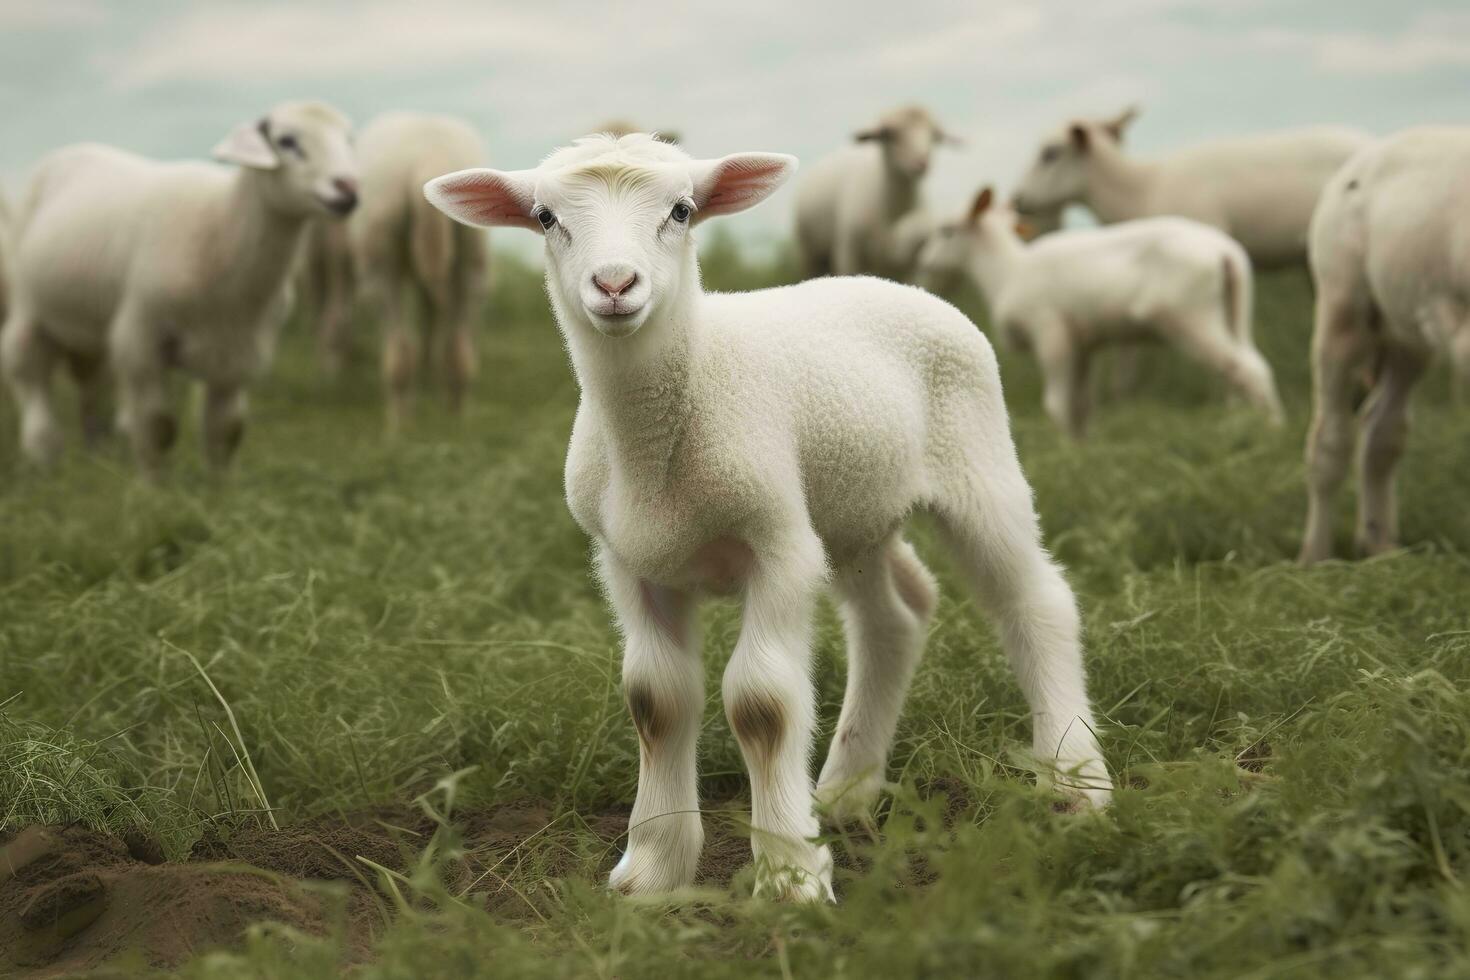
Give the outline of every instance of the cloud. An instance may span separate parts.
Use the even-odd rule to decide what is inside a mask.
[[[0,0],[0,31],[8,32],[41,29],[58,29],[100,24],[108,20],[108,10],[99,0],[47,0],[40,2],[33,0]]]
[[[1302,53],[1319,69],[1337,74],[1380,75],[1411,74],[1435,69],[1470,67],[1470,13],[1437,12],[1418,16],[1398,34],[1373,34],[1353,32],[1339,32],[1316,34],[1296,31],[1266,30],[1256,32],[1255,41],[1262,48]]]
[[[458,0],[439,0],[410,4],[378,1],[354,4],[219,4],[193,8],[151,32],[130,51],[103,59],[115,85],[135,89],[167,82],[211,80],[222,81],[328,79],[367,73],[434,73],[448,66],[508,60],[526,63],[542,58],[593,58],[606,49],[609,37],[580,18],[557,16],[545,5],[496,5]]]

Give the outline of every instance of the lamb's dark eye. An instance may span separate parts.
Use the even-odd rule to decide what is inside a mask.
[[[1042,164],[1049,164],[1054,162],[1060,157],[1061,151],[1060,147],[1053,145],[1043,149],[1040,157]]]
[[[284,134],[277,139],[277,145],[281,150],[291,152],[296,154],[304,159],[305,154],[301,147],[299,142],[295,136],[290,134]]]
[[[548,231],[555,226],[557,219],[550,209],[545,207],[540,207],[534,212],[534,216],[539,222],[544,230]]]
[[[675,221],[681,223],[687,222],[691,215],[691,207],[685,202],[682,201],[675,204],[671,212],[671,218]]]

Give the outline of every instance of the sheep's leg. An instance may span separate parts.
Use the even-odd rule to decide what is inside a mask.
[[[1079,617],[1073,592],[1043,547],[1029,487],[1015,457],[1009,451],[990,453],[969,470],[969,480],[951,490],[935,509],[960,564],[972,575],[981,601],[995,622],[1000,639],[1032,712],[1034,749],[1039,760],[1055,768],[1057,782],[1071,796],[1093,805],[1105,805],[1111,796],[1111,780],[1098,743],[1084,676]]]
[[[1314,415],[1309,431],[1305,451],[1308,488],[1308,511],[1299,562],[1305,565],[1326,559],[1332,554],[1332,501],[1347,472],[1355,439],[1353,411],[1360,373],[1376,348],[1369,326],[1372,310],[1355,309],[1353,305],[1324,295],[1319,297],[1312,343]]]
[[[1425,360],[1406,351],[1395,351],[1383,360],[1374,389],[1361,414],[1362,436],[1359,458],[1360,485],[1356,545],[1359,552],[1365,555],[1378,554],[1396,547],[1398,538],[1397,506],[1394,482],[1395,471],[1403,452],[1409,427],[1408,408],[1409,395],[1425,369]]]
[[[376,276],[377,281],[370,291],[372,305],[379,312],[383,334],[382,359],[381,369],[387,397],[387,428],[390,435],[397,435],[406,423],[411,410],[412,386],[417,370],[417,352],[412,335],[403,318],[402,287],[396,278],[386,280]]]
[[[1088,381],[1090,358],[1088,352],[1070,341],[1060,329],[1044,332],[1037,348],[1044,380],[1043,404],[1048,416],[1073,438],[1080,439],[1084,437],[1090,412]]]
[[[452,303],[445,345],[446,371],[451,410],[457,415],[462,413],[465,395],[477,372],[477,358],[473,335],[474,320],[478,314],[486,277],[484,236],[476,230],[460,227],[455,229],[456,254],[452,274]]]
[[[1116,346],[1112,362],[1110,396],[1115,400],[1120,400],[1133,394],[1137,390],[1141,373],[1141,346],[1135,343],[1123,343]]]
[[[217,471],[225,469],[231,461],[243,438],[247,405],[246,395],[242,387],[233,385],[209,385],[206,389],[203,407],[202,424],[205,458],[210,467]]]
[[[813,788],[808,768],[815,714],[810,668],[810,631],[816,600],[825,573],[821,544],[809,529],[801,538],[776,548],[758,550],[755,570],[746,586],[741,634],[724,676],[723,695],[727,717],[735,734],[751,778],[752,812],[752,846],[756,867],[756,894],[783,900],[831,900],[832,859],[827,847],[813,842],[819,830],[813,809]]]
[[[1176,346],[1184,353],[1219,374],[1253,406],[1263,412],[1273,426],[1280,426],[1285,419],[1270,366],[1255,347],[1241,342],[1230,335],[1227,322],[1221,317],[1212,317],[1206,322],[1182,322],[1169,332]]]
[[[96,448],[107,436],[110,428],[106,402],[106,375],[104,358],[100,355],[89,355],[70,351],[67,355],[68,369],[77,387],[84,444],[90,448]]]
[[[603,551],[598,565],[625,640],[623,686],[628,708],[638,734],[640,749],[638,789],[629,823],[627,849],[610,876],[609,886],[628,894],[658,893],[691,885],[704,840],[696,784],[696,743],[703,706],[703,681],[692,599],[685,594],[638,580]]]
[[[874,801],[884,780],[888,756],[910,679],[921,657],[928,622],[937,600],[937,587],[911,546],[895,534],[882,547],[838,572],[835,583],[842,600],[841,611],[848,643],[847,685],[837,729],[817,786],[816,799],[838,820],[864,815]]]
[[[53,466],[63,447],[62,430],[53,405],[52,378],[59,353],[55,345],[45,334],[40,323],[17,308],[12,310],[0,333],[0,362],[20,414],[20,439],[23,453],[34,462],[43,466]]]

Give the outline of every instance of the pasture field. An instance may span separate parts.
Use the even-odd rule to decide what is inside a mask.
[[[577,392],[534,274],[501,257],[479,381],[462,424],[426,396],[407,436],[385,442],[374,370],[332,383],[317,372],[308,325],[293,324],[274,372],[255,392],[253,420],[234,474],[220,482],[203,474],[191,419],[166,483],[141,485],[116,446],[44,476],[20,467],[9,400],[0,413],[0,838],[15,859],[29,824],[78,824],[51,834],[51,854],[0,883],[0,975],[45,976],[92,968],[123,977],[170,965],[193,977],[323,977],[349,965],[361,978],[494,977],[1441,977],[1470,975],[1470,430],[1441,369],[1421,391],[1401,485],[1405,550],[1370,561],[1293,566],[1304,507],[1301,455],[1309,398],[1310,285],[1300,272],[1260,277],[1256,336],[1276,370],[1290,417],[1285,431],[1267,432],[1200,370],[1152,352],[1138,397],[1098,406],[1091,442],[1072,445],[1041,415],[1037,369],[1027,356],[1001,353],[1008,403],[1051,548],[1067,566],[1084,610],[1091,688],[1119,792],[1105,815],[1059,813],[1032,781],[1025,705],[995,642],[921,520],[914,536],[943,579],[944,597],[900,727],[879,827],[836,833],[839,905],[789,908],[751,900],[741,760],[719,704],[719,679],[738,624],[732,604],[711,604],[706,615],[707,702],[700,754],[708,854],[698,888],[674,901],[628,901],[603,892],[635,788],[637,745],[618,687],[619,643],[587,568],[587,544],[564,509],[560,477]],[[834,615],[824,610],[814,658],[823,733],[830,736],[842,691],[842,644]],[[780,279],[780,270],[743,266],[717,242],[706,276],[716,288]],[[45,921],[46,881],[69,871],[83,896]],[[1338,547],[1349,547],[1351,491],[1343,496]]]

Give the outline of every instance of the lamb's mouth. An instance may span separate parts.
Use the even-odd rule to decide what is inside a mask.
[[[333,214],[342,217],[349,215],[355,208],[359,199],[354,195],[335,198],[317,198],[323,207]]]
[[[613,336],[624,336],[633,333],[641,323],[647,304],[642,304],[635,308],[627,310],[615,308],[607,313],[588,308],[587,313],[601,332]]]

